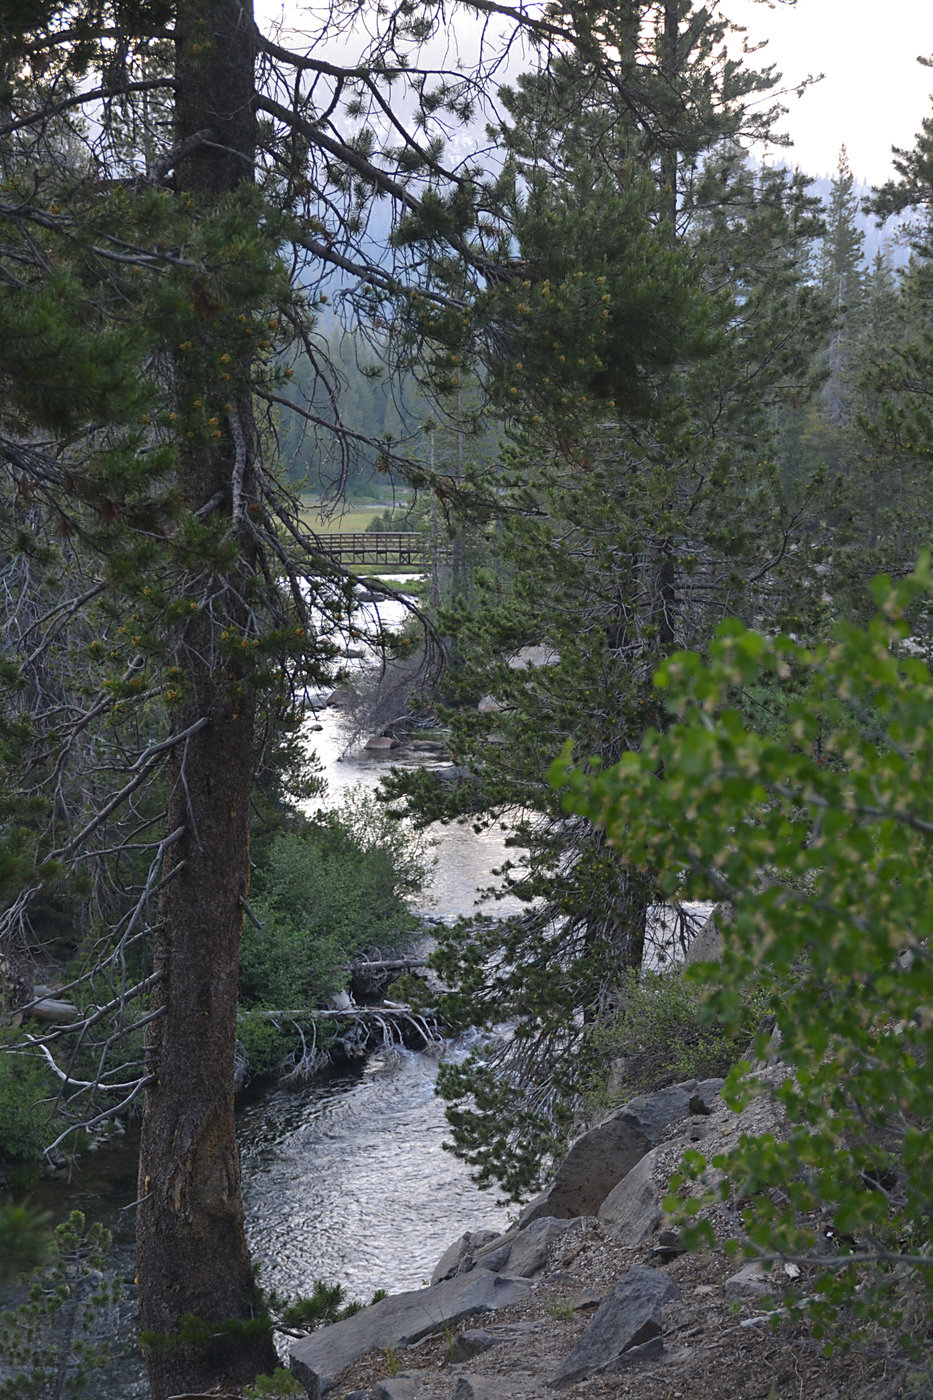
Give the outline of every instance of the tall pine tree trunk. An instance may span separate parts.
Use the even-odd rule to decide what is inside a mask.
[[[204,1391],[220,1379],[234,1385],[274,1365],[270,1332],[256,1316],[256,1292],[245,1236],[233,1097],[239,948],[248,878],[249,803],[255,764],[255,711],[248,690],[218,638],[217,601],[236,627],[251,566],[249,538],[236,519],[249,492],[254,432],[248,395],[244,393],[222,421],[217,442],[180,447],[177,488],[183,508],[211,521],[222,511],[240,548],[232,562],[203,569],[191,561],[191,616],[179,633],[175,657],[185,698],[177,713],[176,733],[196,729],[173,753],[168,782],[168,832],[184,831],[167,852],[154,966],[163,974],[152,1003],[158,1011],[147,1049],[147,1068],[153,1079],[147,1092],[140,1149],[137,1263],[141,1325],[150,1336],[145,1348],[153,1400],[184,1392]],[[205,131],[210,137],[187,156],[177,171],[176,193],[190,202],[194,213],[253,178],[255,140],[253,107],[254,47],[251,12],[235,0],[182,0],[176,24],[176,141],[180,146]],[[179,406],[197,394],[193,369],[175,368]],[[196,603],[208,575],[214,602],[210,611]],[[186,1316],[199,1320],[177,1340]]]

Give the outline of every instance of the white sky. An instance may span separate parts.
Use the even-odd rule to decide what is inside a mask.
[[[835,172],[840,146],[845,143],[855,178],[876,185],[893,175],[890,146],[911,149],[924,117],[930,116],[933,70],[917,64],[917,56],[933,57],[933,0],[888,0],[880,5],[867,0],[801,0],[769,6],[752,0],[721,0],[723,12],[748,29],[748,41],[770,40],[759,62],[776,64],[787,86],[811,74],[825,73],[825,79],[798,99],[793,92],[784,102],[790,109],[782,127],[793,137],[794,147],[783,157],[815,177]]]
[[[855,179],[875,185],[892,176],[891,145],[911,149],[924,117],[930,115],[933,71],[916,63],[917,56],[933,57],[933,0],[821,0],[714,0],[726,15],[747,28],[749,43],[767,40],[767,46],[752,62],[761,67],[774,62],[788,89],[810,75],[826,75],[799,99],[792,89],[783,100],[789,110],[782,127],[793,137],[793,147],[775,158],[797,165],[815,178],[835,172],[840,148],[845,142]],[[314,12],[319,23],[323,0],[256,0],[258,14],[267,18],[284,15],[300,30],[302,10]],[[478,33],[478,23],[460,13],[448,37],[470,46],[471,33]],[[361,14],[376,2],[363,0]],[[340,40],[337,47],[340,58],[346,57]]]

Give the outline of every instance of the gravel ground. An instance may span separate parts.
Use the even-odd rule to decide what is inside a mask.
[[[605,1238],[596,1222],[583,1220],[558,1242],[547,1276],[528,1298],[496,1313],[468,1320],[449,1333],[437,1334],[412,1347],[370,1353],[340,1377],[333,1399],[369,1390],[380,1400],[379,1382],[388,1378],[395,1389],[406,1374],[417,1378],[417,1400],[466,1400],[486,1394],[525,1400],[553,1400],[557,1392],[548,1384],[586,1326],[600,1300],[634,1263],[663,1267],[679,1287],[683,1298],[665,1309],[663,1353],[578,1383],[558,1392],[575,1400],[630,1396],[642,1400],[816,1400],[892,1400],[901,1396],[933,1396],[933,1376],[907,1375],[878,1354],[838,1351],[828,1358],[802,1325],[771,1314],[765,1300],[770,1294],[779,1306],[784,1276],[738,1286],[729,1283],[743,1262],[721,1250],[681,1255],[661,1266],[650,1244],[628,1250]],[[456,1359],[460,1334],[479,1329],[494,1340],[484,1351],[463,1361]]]

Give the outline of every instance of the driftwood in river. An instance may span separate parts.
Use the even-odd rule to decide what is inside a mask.
[[[335,1059],[354,1061],[362,1059],[375,1050],[405,1047],[422,1049],[429,1045],[442,1043],[442,1036],[433,1011],[417,1012],[404,1003],[384,1002],[374,1006],[352,1006],[345,1008],[310,1008],[252,1011],[249,1015],[270,1021],[281,1028],[290,1023],[302,1047],[294,1055],[285,1075],[285,1079],[302,1079]],[[325,1047],[318,1045],[318,1027],[326,1027],[327,1039]],[[310,1027],[310,1035],[306,1035],[303,1027]]]

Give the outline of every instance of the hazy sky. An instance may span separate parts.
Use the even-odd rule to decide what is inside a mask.
[[[795,140],[788,158],[815,176],[833,173],[841,144],[845,143],[855,177],[876,185],[892,175],[890,146],[911,148],[923,119],[931,113],[933,70],[916,64],[917,56],[933,57],[933,0],[890,0],[880,5],[864,0],[796,0],[795,4],[778,3],[772,8],[752,0],[720,0],[725,14],[748,28],[750,41],[770,40],[761,60],[775,63],[788,84],[822,72],[826,78],[798,100],[794,93],[785,100],[790,110],[783,126]]]
[[[855,178],[875,185],[892,176],[890,146],[911,148],[923,119],[931,113],[933,69],[920,67],[916,56],[933,57],[933,0],[780,0],[706,0],[720,5],[725,14],[748,29],[749,42],[769,41],[754,63],[776,65],[789,89],[809,74],[826,76],[799,99],[792,89],[784,100],[789,110],[783,126],[794,139],[793,149],[778,158],[798,165],[813,176],[830,175],[836,169],[840,147],[845,142]],[[268,18],[285,15],[300,30],[303,9],[320,14],[327,0],[256,0],[258,12]],[[451,62],[459,45],[467,62],[472,56],[471,36],[479,35],[479,23],[458,15],[447,37],[454,47],[443,56]],[[361,15],[375,7],[375,0],[363,0]],[[341,38],[335,52],[346,59]]]

